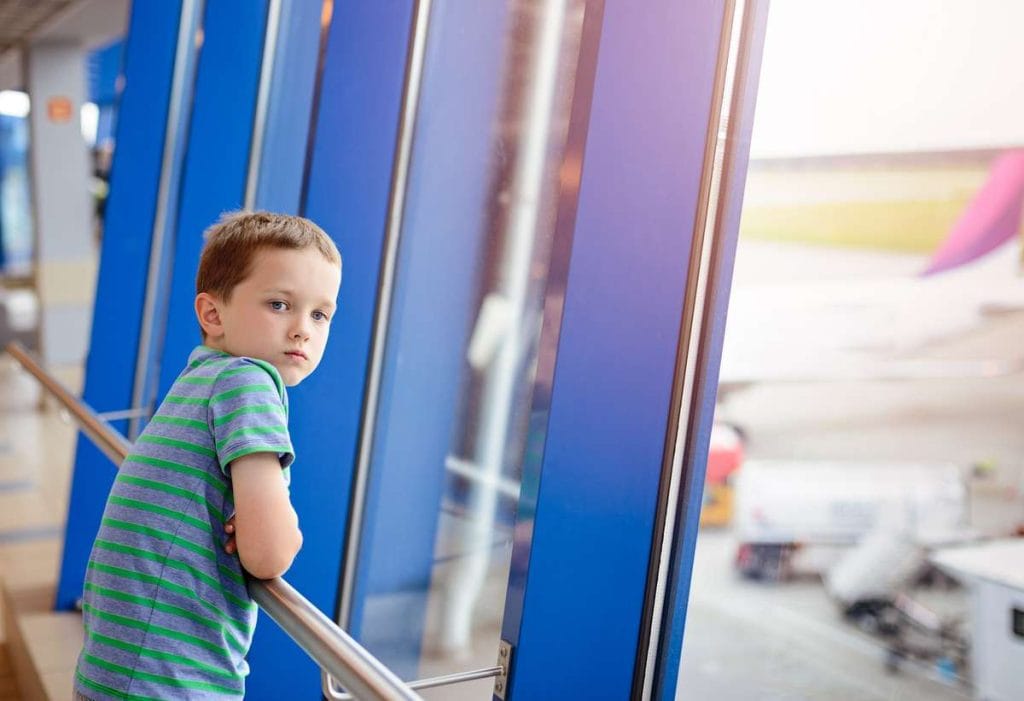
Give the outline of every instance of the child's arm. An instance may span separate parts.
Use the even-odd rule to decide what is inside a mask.
[[[234,524],[235,543],[242,565],[249,574],[259,579],[269,579],[282,575],[290,566],[302,543],[302,535],[298,527],[298,518],[290,502],[279,459],[274,453],[258,452],[238,458],[231,465],[235,511]]]

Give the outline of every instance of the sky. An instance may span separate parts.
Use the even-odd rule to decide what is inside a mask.
[[[1024,146],[1024,43],[1019,32],[1024,25],[1024,0],[771,0],[751,152],[753,158],[870,153],[936,151]]]

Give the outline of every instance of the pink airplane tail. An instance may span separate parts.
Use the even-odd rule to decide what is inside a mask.
[[[995,249],[1017,234],[1020,230],[1022,209],[1024,202],[1024,150],[1013,150],[1005,153],[997,158],[986,181],[932,258],[922,275],[930,275],[945,271],[972,261]]]

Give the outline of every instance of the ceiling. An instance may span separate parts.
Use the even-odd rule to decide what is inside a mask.
[[[125,34],[131,0],[0,0],[0,89],[20,88],[22,83],[21,48],[36,42],[75,42],[87,49],[97,48]]]
[[[27,41],[47,23],[74,4],[77,0],[0,0],[0,54]]]

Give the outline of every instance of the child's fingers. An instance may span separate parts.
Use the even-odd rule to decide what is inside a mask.
[[[235,554],[237,550],[235,535],[235,516],[233,516],[226,521],[224,528],[225,531],[229,536],[224,546],[225,550],[228,554]]]

